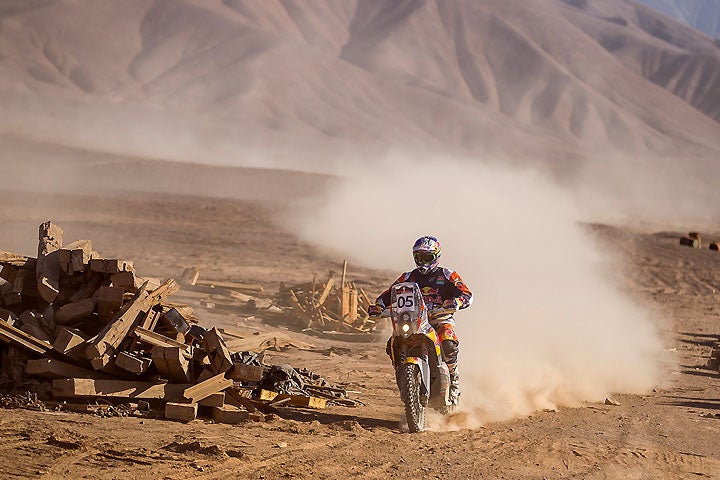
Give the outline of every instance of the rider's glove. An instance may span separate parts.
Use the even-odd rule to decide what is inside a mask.
[[[383,309],[381,306],[377,305],[370,305],[368,308],[368,313],[370,317],[374,317],[379,316],[382,314]]]
[[[443,302],[443,309],[454,310],[458,310],[459,308],[459,303],[457,299],[453,298],[452,299],[448,299]]]

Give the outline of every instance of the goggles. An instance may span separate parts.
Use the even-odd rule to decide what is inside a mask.
[[[417,265],[424,265],[433,263],[437,259],[437,255],[432,252],[427,252],[419,251],[413,253],[414,260]]]

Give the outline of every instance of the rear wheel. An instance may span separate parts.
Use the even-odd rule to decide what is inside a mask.
[[[412,433],[423,431],[425,426],[425,408],[421,401],[420,395],[421,381],[421,374],[418,365],[411,363],[400,365],[399,378],[401,382],[400,388],[405,391],[401,391],[401,395],[405,400],[405,410],[409,431]]]

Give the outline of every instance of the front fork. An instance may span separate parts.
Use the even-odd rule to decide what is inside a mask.
[[[405,364],[413,364],[418,365],[421,375],[421,379],[420,392],[422,404],[426,406],[430,393],[431,376],[426,347],[423,346],[423,356],[408,356],[409,347],[404,341],[399,345],[396,353],[395,342],[398,337],[391,337],[389,348],[392,361],[395,368],[396,376],[396,383],[400,386],[399,380],[397,376],[399,371],[398,366]],[[407,399],[403,398],[403,389],[399,388],[401,395],[401,400],[405,403]]]

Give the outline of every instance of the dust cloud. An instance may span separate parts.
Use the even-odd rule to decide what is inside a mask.
[[[660,378],[662,342],[650,315],[626,296],[608,275],[609,255],[580,224],[587,219],[574,194],[537,171],[485,166],[442,159],[430,162],[407,162],[400,158],[388,158],[380,168],[375,167],[342,182],[321,207],[314,205],[312,213],[294,220],[304,239],[344,254],[368,266],[401,272],[413,268],[410,247],[418,235],[435,234],[443,245],[442,265],[457,270],[474,292],[475,304],[457,314],[457,328],[461,343],[462,406],[469,426],[525,415],[535,410],[577,405],[585,401],[601,401],[611,393],[640,393],[650,390]]]

